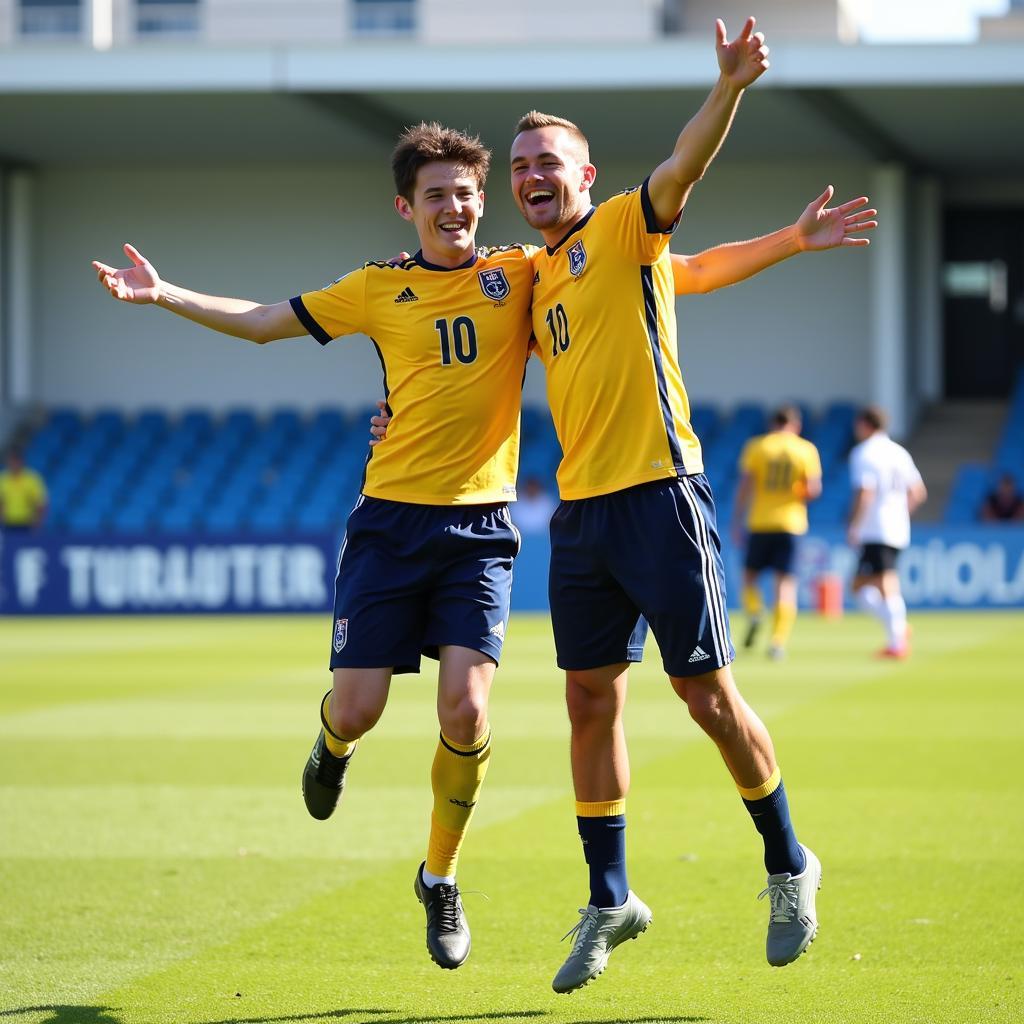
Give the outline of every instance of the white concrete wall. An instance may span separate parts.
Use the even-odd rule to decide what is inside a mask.
[[[463,0],[419,0],[419,38],[426,42],[442,44],[450,42],[508,42],[535,39],[549,44],[567,42],[574,44],[592,40],[637,41],[656,39],[661,35],[661,16],[662,0],[633,0],[629,4],[616,0],[590,0],[585,6],[574,3],[553,3],[549,0],[521,0],[507,4],[471,4]]]
[[[347,4],[338,0],[288,0],[287,4],[279,0],[203,0],[200,18],[200,37],[204,43],[219,45],[272,43],[276,45],[315,41],[319,44],[341,43],[349,37],[349,13]]]
[[[331,402],[362,408],[382,393],[377,356],[366,339],[340,340],[323,349],[310,338],[259,346],[210,333],[159,309],[128,307],[105,296],[88,264],[93,257],[116,263],[124,240],[135,243],[170,281],[202,290],[272,302],[322,285],[369,258],[384,258],[403,248],[416,249],[415,237],[392,210],[392,190],[384,156],[379,165],[354,167],[284,165],[276,168],[163,169],[103,167],[44,171],[36,177],[33,300],[35,397],[46,403],[134,409],[153,404],[164,408],[298,405],[307,408]],[[711,295],[689,297],[679,301],[681,361],[692,400],[731,404],[743,400],[774,402],[797,395],[820,403],[832,398],[868,399],[868,297],[871,249],[800,256],[750,282]],[[673,246],[684,253],[766,232],[794,220],[829,181],[845,199],[866,189],[869,168],[760,163],[717,165],[695,190]],[[506,169],[500,160],[493,173],[481,241],[532,240],[506,192]],[[643,179],[649,168],[605,165],[594,193],[597,200]],[[528,400],[541,400],[543,379],[534,370],[528,382]]]
[[[682,32],[712,36],[716,18],[721,18],[725,23],[731,39],[751,14],[757,16],[758,28],[764,30],[770,47],[772,40],[817,38],[835,40],[840,37],[841,4],[836,0],[762,0],[755,4],[747,0],[682,0],[680,7]],[[845,26],[849,20],[848,14],[841,12]]]

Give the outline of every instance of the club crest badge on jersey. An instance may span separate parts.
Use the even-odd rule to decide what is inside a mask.
[[[573,277],[579,277],[585,268],[587,261],[587,254],[581,239],[576,242],[567,250],[567,254],[569,262],[569,270]]]
[[[336,653],[340,653],[345,646],[347,641],[348,625],[348,618],[339,618],[336,620],[333,645]]]
[[[493,269],[479,271],[478,276],[481,288],[486,297],[496,302],[504,300],[510,294],[510,285],[505,275],[504,269],[500,267]]]

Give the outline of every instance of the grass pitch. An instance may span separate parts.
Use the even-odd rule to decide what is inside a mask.
[[[467,907],[475,949],[458,972],[442,972],[429,962],[411,880],[424,848],[430,804],[429,767],[436,739],[433,674],[397,679],[384,720],[360,748],[340,812],[326,824],[306,817],[298,780],[317,727],[317,701],[328,684],[326,618],[0,621],[0,1020],[14,1024],[318,1024],[427,1024],[431,1022],[730,1022],[929,1022],[1015,1022],[1024,1019],[1024,818],[1021,795],[1024,728],[1024,635],[1019,614],[917,616],[915,657],[905,665],[874,661],[878,626],[855,616],[834,624],[804,616],[783,664],[743,653],[736,668],[740,686],[774,733],[800,837],[816,850],[824,865],[819,938],[805,957],[782,971],[767,967],[763,953],[767,906],[754,900],[763,883],[759,842],[712,745],[696,732],[661,676],[655,650],[634,674],[626,717],[634,771],[629,803],[631,884],[655,912],[651,930],[615,953],[605,974],[581,992],[556,997],[549,982],[569,948],[557,939],[573,925],[587,890],[569,783],[566,717],[546,619],[516,617],[493,696],[494,755],[459,873]]]

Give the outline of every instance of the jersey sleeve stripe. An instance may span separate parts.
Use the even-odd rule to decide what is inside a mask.
[[[649,176],[641,185],[641,205],[648,234],[673,234],[681,218],[682,210],[678,212],[674,220],[668,228],[663,229],[658,222],[649,193]]]
[[[657,378],[659,401],[673,465],[677,471],[685,474],[686,470],[682,449],[670,403],[659,339],[657,307],[652,268],[649,264],[640,267],[645,311],[646,325]]]
[[[326,345],[333,339],[317,322],[310,313],[303,302],[301,296],[296,296],[288,300],[295,314],[310,335],[322,345]]]

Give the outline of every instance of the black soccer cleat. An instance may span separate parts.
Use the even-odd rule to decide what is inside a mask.
[[[345,783],[345,776],[351,756],[337,757],[330,752],[325,743],[325,732],[321,730],[307,761],[302,775],[302,791],[306,807],[312,817],[318,820],[325,820],[332,815],[341,797]]]
[[[428,952],[433,962],[444,969],[452,970],[462,965],[468,957],[471,949],[471,935],[464,916],[458,885],[442,883],[427,888],[422,879],[422,871],[425,864],[420,864],[414,883],[414,893],[424,907],[426,915],[426,943]]]

